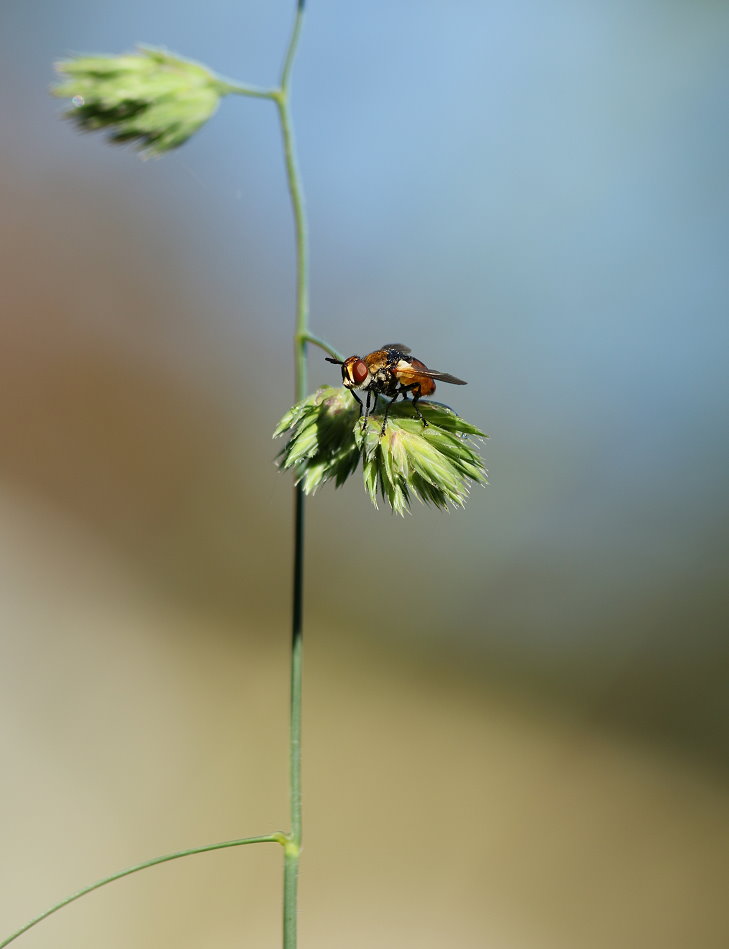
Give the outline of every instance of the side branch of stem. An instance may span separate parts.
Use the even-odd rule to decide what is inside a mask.
[[[268,89],[240,83],[230,80],[221,79],[218,80],[218,86],[222,94],[232,94],[256,98],[275,100],[280,91],[275,88]]]
[[[308,332],[303,337],[305,341],[314,345],[315,345],[334,358],[340,361],[344,360],[341,353],[333,347],[326,341]]]
[[[279,832],[267,835],[239,839],[193,848],[159,856],[116,872],[89,885],[62,900],[28,922],[0,943],[0,949],[3,949],[34,926],[69,904],[94,891],[110,883],[145,869],[188,856],[218,850],[251,844],[272,842],[282,845],[286,851],[289,839],[286,834]]]

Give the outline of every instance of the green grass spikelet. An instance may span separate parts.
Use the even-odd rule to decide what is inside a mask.
[[[382,498],[396,514],[404,515],[410,508],[412,496],[416,496],[424,503],[445,511],[449,506],[463,507],[468,496],[470,483],[486,484],[486,471],[474,442],[488,436],[440,403],[420,402],[427,426],[416,416],[411,402],[397,402],[389,412],[386,428],[382,434],[382,415],[386,402],[381,398],[367,421],[360,419],[358,407],[346,389],[326,386],[289,409],[276,427],[274,437],[287,436],[287,441],[278,456],[278,465],[285,470],[294,470],[296,478],[307,494],[312,494],[323,484],[332,479],[337,487],[344,483],[362,460],[364,488],[376,508]]]

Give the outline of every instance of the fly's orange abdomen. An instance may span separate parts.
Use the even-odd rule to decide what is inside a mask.
[[[431,395],[436,390],[436,383],[430,378],[422,374],[419,370],[427,370],[428,367],[422,362],[414,357],[407,360],[401,360],[395,368],[396,375],[401,384],[405,386],[416,384],[419,386],[420,392],[419,397]]]

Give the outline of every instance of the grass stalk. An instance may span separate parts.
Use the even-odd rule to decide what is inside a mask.
[[[294,487],[294,544],[290,686],[290,735],[289,758],[290,780],[290,828],[285,847],[284,861],[283,949],[295,949],[297,942],[298,877],[302,838],[301,739],[304,529],[305,495],[301,484]],[[311,337],[308,330],[309,292],[308,234],[302,185],[298,164],[290,108],[290,86],[293,66],[303,21],[304,0],[299,0],[293,27],[282,70],[280,88],[275,96],[283,142],[287,181],[294,220],[296,255],[296,322],[294,338],[295,397],[298,402],[307,395],[307,343]]]
[[[63,62],[57,67],[66,81],[54,89],[57,95],[81,100],[86,112],[69,113],[72,117],[84,119],[79,126],[86,130],[111,129],[111,142],[135,141],[142,152],[161,154],[184,143],[214,111],[218,97],[229,93],[273,101],[277,108],[283,143],[286,176],[294,221],[296,261],[296,314],[294,338],[295,395],[297,403],[307,396],[307,343],[315,344],[339,359],[338,353],[325,341],[309,333],[308,237],[303,192],[296,152],[290,108],[291,77],[303,21],[304,0],[299,0],[277,88],[267,89],[216,78],[203,67],[162,51],[145,47],[125,57],[80,57]],[[297,940],[297,886],[302,837],[301,746],[304,513],[305,494],[302,485],[296,485],[294,495],[294,543],[292,627],[290,681],[290,830],[203,846],[156,857],[97,880],[44,911],[0,942],[2,949],[38,923],[78,899],[114,881],[153,866],[190,855],[254,843],[275,842],[284,850],[283,949],[295,949]],[[169,118],[169,108],[157,125],[119,126],[124,117],[108,106],[107,96],[119,96],[118,80],[131,72],[142,85],[137,112],[154,115],[160,94],[155,65],[168,66],[171,59],[180,74],[180,100],[175,120],[188,122],[183,136]],[[189,115],[189,90],[185,84],[191,73],[199,84],[202,74],[209,94],[204,111]]]

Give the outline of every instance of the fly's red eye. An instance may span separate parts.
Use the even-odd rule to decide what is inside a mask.
[[[360,359],[352,363],[351,368],[351,375],[352,379],[356,385],[360,385],[368,377],[368,369],[364,361]]]

